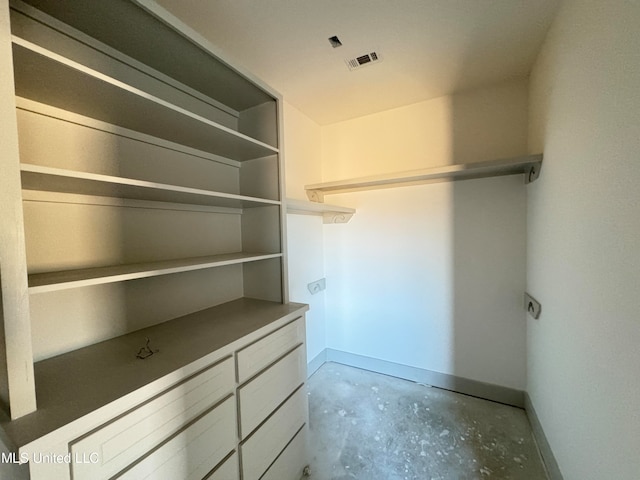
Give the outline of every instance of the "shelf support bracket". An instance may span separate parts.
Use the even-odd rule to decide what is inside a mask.
[[[320,190],[307,190],[306,192],[308,199],[312,202],[320,203],[324,203],[324,193]]]
[[[328,212],[323,214],[323,224],[335,224],[348,223],[353,216],[353,213]]]

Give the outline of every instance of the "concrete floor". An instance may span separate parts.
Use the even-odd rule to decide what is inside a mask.
[[[547,479],[525,412],[520,409],[334,363],[325,363],[309,380],[311,471],[311,480],[418,480],[515,479],[530,480]]]

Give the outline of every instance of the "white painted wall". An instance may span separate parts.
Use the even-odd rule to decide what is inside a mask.
[[[425,185],[328,196],[326,201],[354,207],[358,212],[345,228],[325,230],[326,281],[333,287],[327,291],[327,346],[339,350],[518,389],[525,388],[525,321],[522,305],[525,277],[526,231],[526,195],[522,177],[507,177],[442,184]],[[322,128],[323,181],[441,165],[513,156],[526,153],[528,88],[524,80],[399,108]]]
[[[326,348],[325,296],[326,290],[312,295],[307,288],[307,284],[325,277],[323,243],[323,229],[322,216],[296,215],[288,214],[287,219],[289,289],[290,301],[310,304],[310,309],[307,313],[307,360],[310,362]],[[330,284],[329,287],[336,288]]]
[[[640,295],[640,28],[640,2],[616,0],[604,2],[566,1],[551,30],[532,75],[530,150],[544,150],[545,158],[540,179],[529,188],[527,289],[543,303],[540,320],[528,320],[528,391],[565,480],[613,479],[634,480],[640,476]]]
[[[287,214],[288,269],[290,301],[310,304],[310,309],[307,315],[307,353],[308,361],[312,360],[326,348],[325,299],[325,291],[311,296],[306,284],[324,277],[323,228],[322,217],[293,214]],[[306,200],[304,185],[321,181],[321,138],[320,127],[314,122],[288,103],[284,101],[285,155],[285,170],[287,197]]]

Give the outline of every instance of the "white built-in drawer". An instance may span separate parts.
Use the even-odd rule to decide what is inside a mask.
[[[245,438],[250,433],[265,419],[298,387],[304,382],[306,369],[305,347],[301,345],[261,374],[239,389],[241,438]]]
[[[235,448],[235,413],[234,398],[230,396],[227,400],[198,419],[138,463],[115,478],[123,480],[201,480],[223,459]]]
[[[237,353],[238,374],[239,382],[243,382],[264,368],[291,349],[304,342],[304,327],[303,318],[299,318],[243,349]]]
[[[234,452],[223,464],[217,467],[214,471],[204,478],[204,480],[239,480],[239,466],[237,453]]]
[[[305,425],[296,435],[292,441],[269,468],[265,474],[259,480],[299,480],[303,475],[304,469],[307,465],[306,461],[307,457],[307,443],[308,427]]]
[[[241,448],[242,452],[243,480],[258,480],[294,436],[299,429],[305,424],[307,415],[307,398],[305,387],[299,389],[249,438],[245,441]]]
[[[125,468],[183,427],[190,421],[208,409],[225,396],[232,392],[234,387],[234,374],[233,361],[230,357],[179,384],[148,402],[134,409],[128,413],[70,444],[72,456],[78,455],[82,458],[93,458],[97,455],[98,463],[73,463],[73,480],[108,478]]]

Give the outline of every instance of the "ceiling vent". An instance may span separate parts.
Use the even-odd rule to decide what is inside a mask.
[[[382,59],[379,52],[373,50],[372,52],[361,55],[354,58],[346,59],[345,58],[345,62],[350,70],[354,70],[358,69],[377,63],[379,63]]]

